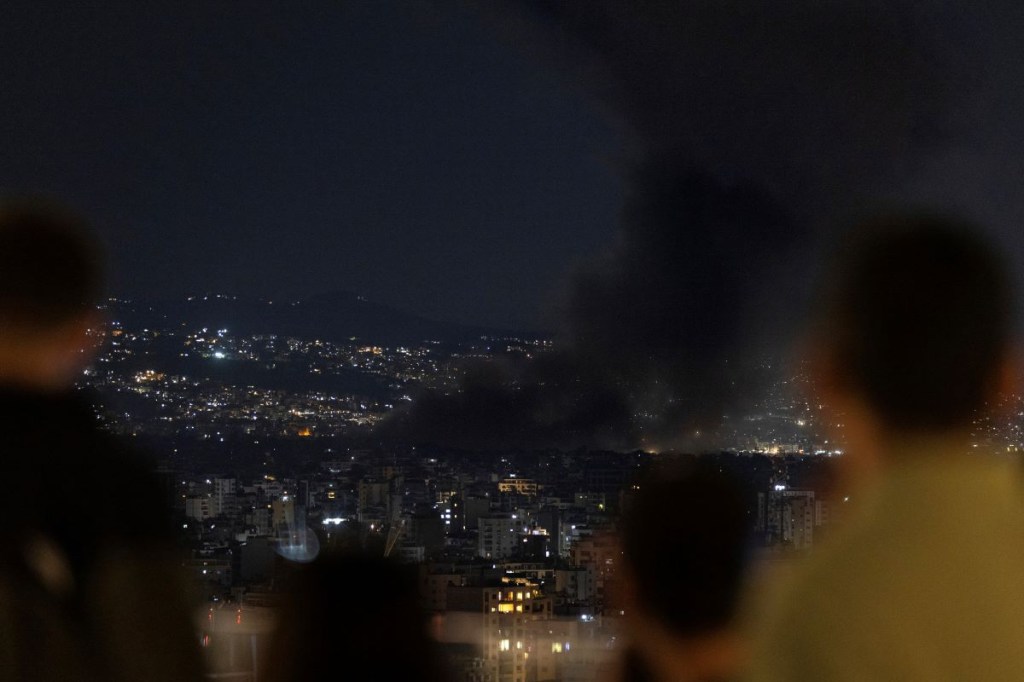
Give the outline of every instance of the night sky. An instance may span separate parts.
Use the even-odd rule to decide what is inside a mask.
[[[171,6],[137,1],[85,4],[31,0],[4,4],[0,31],[0,81],[5,100],[0,115],[0,190],[41,191],[65,199],[88,214],[111,243],[115,293],[131,297],[169,297],[200,290],[293,298],[341,288],[427,316],[516,328],[537,326],[542,307],[573,261],[598,251],[614,237],[621,191],[614,167],[617,133],[584,96],[484,23],[479,12],[426,2],[177,2]]]
[[[487,437],[541,433],[543,441],[633,444],[642,436],[670,444],[735,406],[737,391],[753,394],[750,367],[783,351],[800,325],[802,305],[840,226],[862,211],[893,204],[949,209],[981,223],[1017,261],[1024,245],[1024,66],[1024,7],[1019,3],[722,0],[674,3],[592,0],[584,5],[543,0],[274,3],[205,2],[152,10],[137,2],[110,3],[103,11],[39,1],[6,5],[0,31],[2,189],[44,191],[75,203],[94,219],[111,244],[117,294],[154,298],[208,290],[272,297],[298,297],[339,288],[431,317],[488,325],[552,329],[561,349],[548,363],[480,380],[466,405],[424,402],[410,422],[445,431],[475,409]],[[637,435],[637,414],[651,417]],[[507,385],[533,386],[509,395]]]
[[[805,3],[723,3],[685,18],[659,16],[651,3],[595,2],[586,13],[545,2],[443,3],[437,2],[181,3],[111,2],[95,8],[48,0],[6,2],[0,30],[1,189],[54,193],[87,211],[112,243],[116,294],[163,297],[210,289],[267,296],[300,296],[340,287],[427,315],[490,324],[533,325],[570,266],[613,244],[623,190],[618,163],[632,131],[650,125],[690,130],[727,174],[784,178],[778,194],[805,189],[782,157],[791,156],[805,170],[847,164],[860,171],[855,149],[820,147],[802,123],[816,102],[786,95],[788,75],[797,89],[828,79],[803,68],[822,46],[800,30],[823,22]],[[1016,185],[1022,173],[1021,10],[951,8],[935,3],[914,15],[940,62],[929,79],[960,79],[952,102],[921,102],[954,110],[959,118],[941,143],[907,166],[901,149],[889,154],[900,166],[897,194],[960,206],[1009,235],[1024,213]],[[609,100],[608,74],[623,75],[601,52],[608,44],[577,39],[610,17],[626,51],[614,55],[634,68],[679,69],[675,96],[695,105],[665,108],[650,91],[630,100],[626,113]],[[842,35],[862,30],[886,4],[837,2],[827,8]],[[766,46],[768,69],[747,80],[743,70],[748,51]],[[701,76],[710,70],[734,76],[726,88]],[[669,62],[648,59],[669,44]],[[814,49],[778,49],[802,40]],[[754,30],[760,15],[776,20]],[[655,120],[666,108],[673,115],[669,122]],[[850,87],[840,80],[838,102]],[[781,198],[798,205],[806,196]]]

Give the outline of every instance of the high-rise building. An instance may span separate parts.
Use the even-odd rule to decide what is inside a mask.
[[[478,555],[484,558],[497,559],[511,558],[516,549],[516,528],[515,521],[510,514],[491,514],[478,517]]]

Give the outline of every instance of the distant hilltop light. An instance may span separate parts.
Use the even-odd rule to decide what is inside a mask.
[[[220,351],[217,351],[213,353],[213,357],[217,359],[222,359],[226,357],[225,353]]]

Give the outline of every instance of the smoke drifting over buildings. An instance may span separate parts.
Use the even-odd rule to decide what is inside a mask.
[[[576,11],[571,4],[535,1],[483,3],[482,13],[501,27],[505,37],[560,69],[570,88],[578,84],[622,126],[627,144],[620,161],[625,193],[619,242],[569,277],[558,318],[557,351],[526,368],[494,368],[472,376],[461,395],[421,397],[393,426],[405,438],[470,446],[535,445],[629,447],[714,447],[707,434],[739,401],[757,391],[759,363],[783,353],[799,322],[819,250],[829,237],[828,227],[898,183],[926,154],[956,135],[953,96],[965,97],[937,20],[882,3],[743,2],[629,3],[600,0]]]

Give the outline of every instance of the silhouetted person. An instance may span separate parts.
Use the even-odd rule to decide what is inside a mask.
[[[335,679],[399,680],[411,682],[439,682],[450,679],[439,646],[429,635],[426,613],[421,610],[414,567],[400,564],[386,558],[357,554],[325,554],[293,573],[289,600],[283,608],[268,654],[267,674],[261,677],[269,682],[294,682]]]
[[[740,483],[711,463],[699,460],[656,467],[640,479],[624,518],[622,537],[627,616],[628,646],[620,679],[629,682],[644,680],[663,682],[711,682],[731,679],[743,662],[745,650],[736,627],[737,605],[746,568],[750,527]]]
[[[848,518],[829,544],[815,550],[767,609],[767,620],[750,624],[760,635],[750,675],[755,680],[1024,680],[1024,506],[1019,474],[1011,463],[971,447],[972,420],[1011,387],[1011,284],[1000,258],[972,227],[925,215],[894,215],[867,223],[841,244],[842,256],[834,263],[812,349],[818,378],[833,424],[845,424],[846,453],[843,458],[851,491]]]
[[[102,289],[102,270],[96,245],[82,220],[61,209],[36,202],[0,204],[0,478],[3,482],[0,513],[0,680],[189,680],[200,676],[198,650],[179,575],[169,553],[173,536],[158,484],[143,460],[97,427],[97,416],[72,388],[98,347],[96,305]]]

